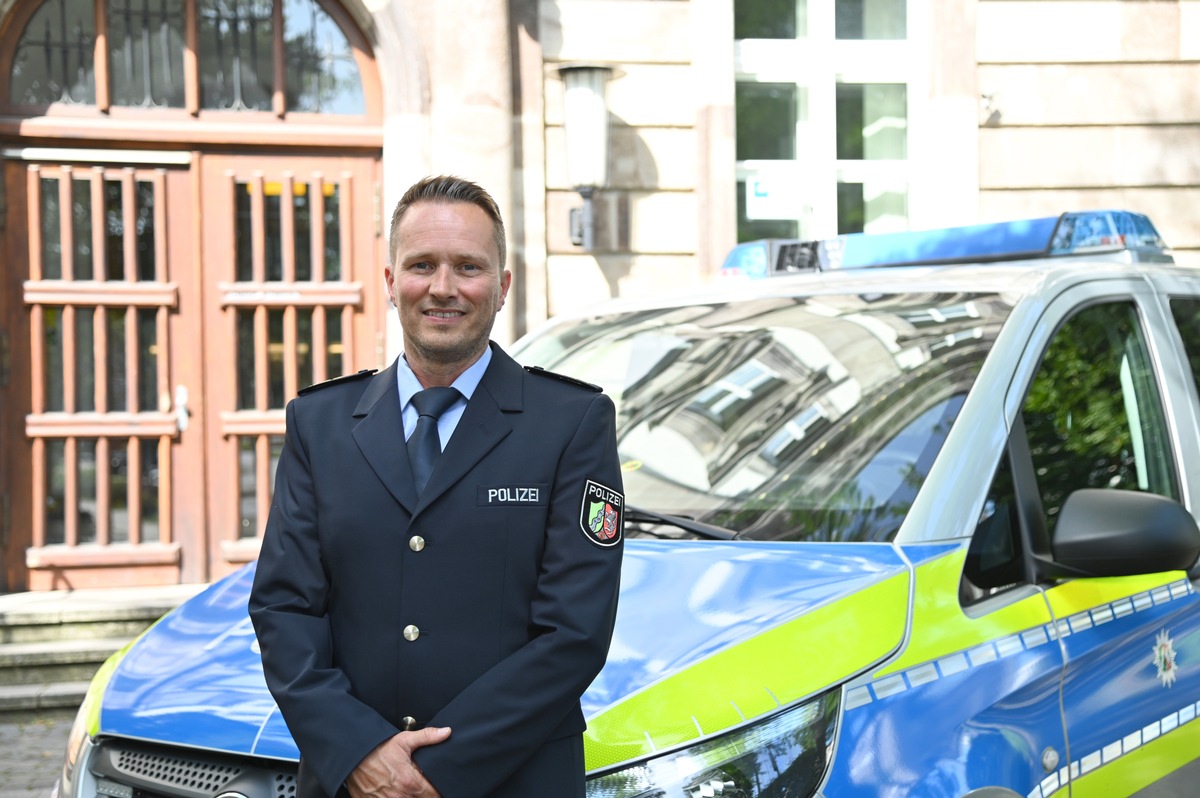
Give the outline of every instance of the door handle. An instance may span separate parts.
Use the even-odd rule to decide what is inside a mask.
[[[176,386],[174,399],[175,409],[174,411],[176,424],[178,432],[182,433],[188,429],[190,412],[188,405],[189,396],[187,387],[181,384]]]

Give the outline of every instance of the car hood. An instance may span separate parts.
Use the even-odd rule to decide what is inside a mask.
[[[906,636],[912,558],[891,544],[796,543],[632,540],[626,543],[618,617],[607,664],[584,696],[588,769],[605,767],[734,726],[834,686],[895,653]],[[124,652],[105,689],[99,720],[100,733],[229,752],[285,759],[298,759],[298,752],[264,683],[259,652],[246,608],[255,566],[251,565],[218,582],[165,617]]]

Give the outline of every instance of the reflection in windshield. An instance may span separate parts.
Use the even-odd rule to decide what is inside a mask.
[[[917,295],[783,297],[620,313],[567,322],[522,343],[517,359],[602,385],[618,408],[618,439],[629,503],[731,529],[743,538],[802,540],[889,540],[898,530],[1011,306],[995,295],[925,293]]]

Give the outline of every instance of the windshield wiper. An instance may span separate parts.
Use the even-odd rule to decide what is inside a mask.
[[[625,522],[664,524],[688,531],[707,538],[721,540],[731,540],[736,537],[736,533],[726,528],[701,522],[690,518],[661,513],[637,507],[626,505],[624,509]]]

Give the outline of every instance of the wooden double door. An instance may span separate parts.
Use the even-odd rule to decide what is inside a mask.
[[[307,384],[381,363],[386,309],[381,286],[385,228],[378,206],[378,154],[302,156],[23,150],[5,152],[2,215],[3,322],[0,341],[0,590],[176,583],[211,580],[256,557],[282,441],[284,404]]]

